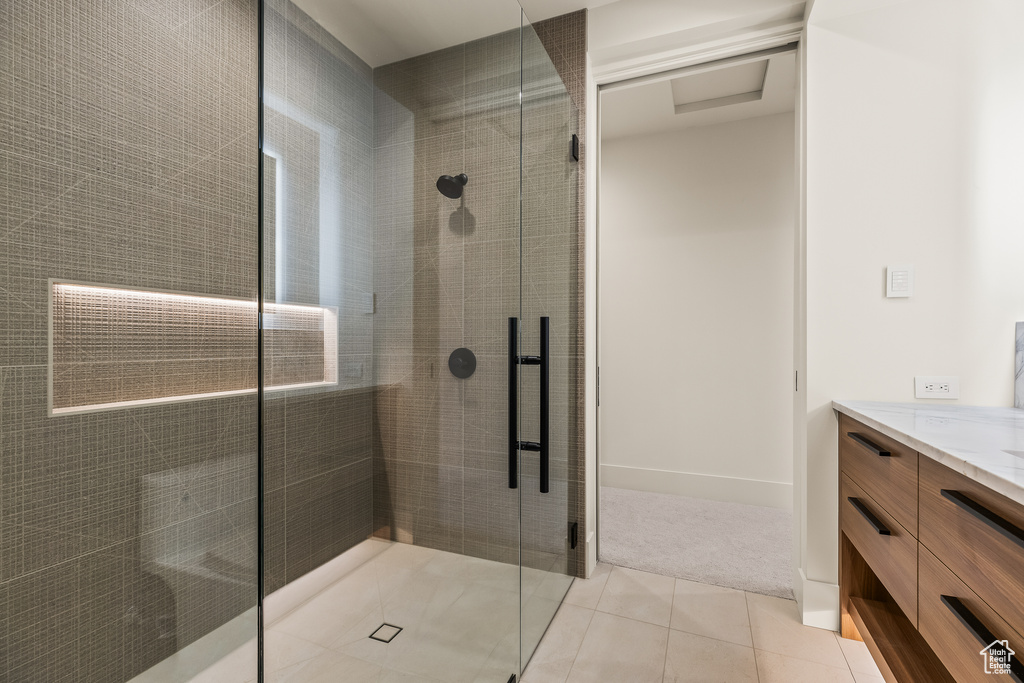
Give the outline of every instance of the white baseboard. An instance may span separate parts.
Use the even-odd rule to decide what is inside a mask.
[[[585,542],[586,546],[586,557],[587,559],[585,575],[588,578],[592,576],[597,564],[597,554],[596,531],[592,529],[589,533]]]
[[[605,464],[601,466],[601,486],[685,496],[720,501],[772,507],[791,510],[793,505],[793,487],[791,483],[776,482],[682,472],[639,468]]]
[[[800,595],[798,602],[802,615],[802,620],[805,625],[839,632],[840,625],[839,588],[838,584],[815,581],[807,578],[802,569],[798,569],[796,576],[796,580],[799,587],[796,592]]]

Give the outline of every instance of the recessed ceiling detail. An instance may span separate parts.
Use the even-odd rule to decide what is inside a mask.
[[[676,114],[682,114],[729,105],[761,100],[769,64],[769,60],[763,60],[681,77],[670,80]]]
[[[657,134],[699,126],[714,125],[750,118],[794,111],[796,100],[796,78],[797,70],[795,50],[787,49],[775,53],[738,58],[726,65],[699,65],[693,68],[665,74],[663,78],[653,77],[645,82],[612,88],[601,88],[601,138],[605,140],[630,136]]]

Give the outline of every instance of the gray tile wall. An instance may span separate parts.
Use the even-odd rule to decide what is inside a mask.
[[[338,388],[266,394],[264,417],[266,591],[272,592],[371,536],[372,511],[371,458],[373,317],[368,300],[373,291],[373,86],[371,68],[289,1],[272,0],[265,9],[265,154],[264,194],[264,282],[267,301],[338,307]],[[273,348],[266,346],[266,358],[272,361]]]
[[[377,382],[374,419],[374,529],[377,536],[508,562],[518,559],[518,492],[507,487],[507,318],[518,313],[519,295],[519,33],[519,29],[375,69],[376,177],[375,284],[379,298],[373,339]],[[458,380],[448,369],[448,356],[459,347],[469,348],[478,359],[475,375]],[[461,174],[470,177],[461,200],[446,199],[434,186],[439,176]]]
[[[236,355],[236,349],[249,346],[258,321],[255,301],[155,295],[135,290],[83,287],[55,284],[52,305],[52,403],[55,410],[219,392],[256,390],[257,364],[253,355]],[[264,332],[265,384],[269,387],[326,382],[324,315],[320,309],[268,306],[265,311],[275,324]]]
[[[374,531],[378,536],[506,562],[516,562],[519,554],[519,491],[507,488],[507,318],[518,314],[520,301],[519,164],[520,34],[517,30],[375,69],[376,204],[375,285],[379,296],[373,343],[377,383],[374,418]],[[582,118],[563,88],[575,88],[582,99],[587,14],[579,12],[525,30],[525,86],[564,94],[536,100],[525,111],[526,158],[524,196],[524,353],[536,353],[538,316],[551,315],[554,329],[552,493],[538,497],[536,463],[528,454],[524,462],[524,561],[530,566],[551,570],[553,561],[566,563],[566,519],[579,519],[584,539],[583,483],[582,266],[582,165],[568,165],[569,132],[582,131]],[[477,355],[477,371],[470,379],[456,379],[447,369],[448,354],[464,345]],[[523,433],[536,428],[536,371],[524,373]],[[439,174],[470,176],[462,200],[445,199],[433,186]],[[567,570],[582,572],[582,555],[571,554]]]
[[[81,415],[46,417],[48,278],[251,299],[256,297],[256,3],[249,0],[186,0],[170,3],[100,0],[78,3],[38,0],[4,2],[0,12],[0,679],[12,681],[124,681],[255,603],[256,397],[246,396]],[[233,349],[238,358],[255,359],[255,331]]]
[[[579,523],[577,551],[569,553],[569,573],[585,577],[586,563],[584,540],[587,536],[585,448],[586,371],[585,360],[585,189],[588,158],[586,91],[587,11],[582,10],[532,24],[533,33],[545,50],[572,103],[568,110],[564,102],[551,102],[536,116],[524,117],[540,129],[523,133],[531,138],[569,127],[560,134],[576,133],[580,141],[579,163],[565,162],[576,169],[567,175],[566,165],[558,160],[567,150],[555,147],[545,154],[542,146],[531,146],[537,153],[527,156],[528,177],[547,176],[555,195],[571,197],[569,202],[547,200],[540,189],[524,190],[524,239],[527,231],[538,237],[552,233],[551,242],[545,250],[550,258],[538,262],[538,276],[545,280],[546,287],[535,291],[533,303],[540,310],[548,307],[543,302],[569,304],[565,314],[564,363],[567,415],[566,503],[569,520]],[[543,72],[549,67],[542,59],[533,58],[540,71],[531,81],[541,83],[551,77]],[[569,235],[562,233],[554,226],[571,226]],[[524,46],[535,46],[533,40],[524,40]],[[524,309],[531,309],[528,297],[524,302]],[[567,183],[575,184],[575,197]],[[537,532],[536,539],[549,534]],[[558,139],[558,133],[546,139]],[[526,263],[536,263],[528,257]]]
[[[255,397],[246,396],[59,417],[46,417],[48,278],[242,298],[256,297],[256,7],[250,0],[193,0],[161,4],[107,0],[78,4],[43,1],[6,3],[0,11],[0,669],[8,680],[124,681],[255,604]],[[277,134],[282,166],[266,177],[300,201],[266,207],[268,240],[286,239],[282,300],[339,306],[340,390],[271,397],[266,406],[268,591],[330,559],[370,533],[505,561],[515,561],[517,507],[505,480],[505,320],[518,309],[518,169],[513,160],[518,144],[518,31],[380,69],[373,89],[367,67],[289,3],[268,7],[268,89],[290,105],[267,116],[268,135]],[[447,371],[448,352],[463,344],[478,353],[477,375],[457,381]],[[465,203],[446,200],[432,186],[439,174],[469,173]],[[571,443],[583,420],[570,413],[566,462],[580,474],[566,483],[570,507],[573,481],[582,482],[582,440]],[[268,295],[277,295],[276,249],[268,249]],[[235,355],[254,358],[255,334]],[[367,294],[377,291],[377,315],[368,315]],[[323,242],[325,214],[333,227]],[[337,262],[343,277],[324,269]]]

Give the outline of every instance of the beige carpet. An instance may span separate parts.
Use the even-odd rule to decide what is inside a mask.
[[[600,502],[599,543],[599,560],[610,564],[767,595],[792,599],[792,514],[787,510],[612,488],[602,487]]]

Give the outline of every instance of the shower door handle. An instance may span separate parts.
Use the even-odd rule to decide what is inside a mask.
[[[509,451],[508,456],[509,478],[509,488],[517,489],[518,475],[517,469],[519,444],[518,437],[517,410],[518,406],[517,385],[518,380],[517,367],[519,361],[517,344],[518,336],[518,317],[509,317],[508,322],[509,375],[508,380],[508,407]]]
[[[540,493],[549,493],[549,452],[550,370],[550,324],[549,317],[545,316],[540,318],[540,457]]]
[[[517,464],[519,451],[539,452],[540,469],[539,476],[539,489],[541,493],[549,493],[549,466],[550,362],[550,322],[547,316],[540,318],[540,356],[519,356],[517,347],[518,329],[518,318],[509,318],[509,488],[517,488]],[[540,365],[540,442],[522,441],[518,440],[517,409],[517,365]]]

